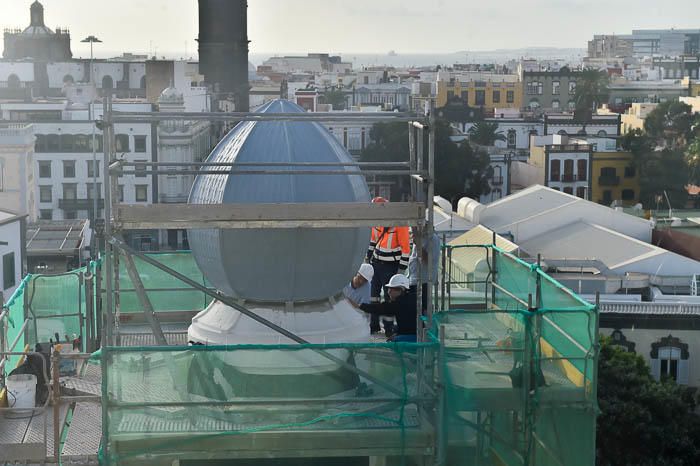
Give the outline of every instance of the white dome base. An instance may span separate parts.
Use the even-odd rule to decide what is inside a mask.
[[[344,298],[333,304],[329,301],[297,305],[291,310],[284,310],[283,306],[266,308],[247,306],[251,311],[313,344],[350,343],[365,343],[370,341],[369,321],[365,314],[351,306]],[[208,345],[297,345],[295,342],[216,300],[192,319],[192,324],[188,330],[188,341]],[[313,350],[290,351],[270,349],[230,351],[221,355],[227,363],[243,373],[259,375],[300,375],[338,370],[337,364]],[[327,352],[345,361],[349,354],[348,350],[334,349]]]

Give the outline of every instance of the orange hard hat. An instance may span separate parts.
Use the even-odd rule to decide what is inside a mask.
[[[378,196],[372,199],[372,203],[387,203],[388,201],[384,197]]]

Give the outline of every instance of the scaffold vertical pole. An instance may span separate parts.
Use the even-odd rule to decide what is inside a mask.
[[[437,253],[433,250],[434,220],[434,201],[435,187],[434,183],[435,179],[435,151],[436,135],[434,109],[432,101],[429,114],[428,163],[427,190],[427,195],[426,204],[428,217],[427,220],[425,242],[427,263],[426,268],[427,274],[426,287],[428,291],[427,307],[427,319],[429,328],[432,324],[433,310],[433,300],[429,298],[432,290],[433,292],[433,255]]]
[[[436,419],[436,457],[435,466],[441,466],[445,465],[447,453],[447,429],[446,406],[446,394],[447,388],[445,368],[446,367],[445,342],[445,326],[441,324],[438,329],[439,343],[437,363],[437,372],[438,378],[437,382],[438,396]]]
[[[107,184],[111,184],[111,175],[109,171],[111,152],[111,142],[112,124],[109,98],[107,95],[103,100],[103,169],[105,186],[104,213],[104,218],[105,238],[110,238],[112,234],[111,211],[111,189],[107,189]],[[105,294],[106,305],[104,308],[105,312],[103,316],[103,329],[104,335],[102,339],[102,344],[106,346],[113,345],[114,310],[113,307],[113,270],[112,265],[114,247],[106,240],[105,246],[104,269],[106,273]]]

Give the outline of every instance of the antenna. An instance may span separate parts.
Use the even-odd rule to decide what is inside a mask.
[[[672,207],[668,196],[666,190],[663,191],[663,192],[669,208],[669,221],[671,220],[672,216]]]

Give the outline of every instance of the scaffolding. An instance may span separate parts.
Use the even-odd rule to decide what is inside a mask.
[[[76,408],[68,439],[76,424],[79,410],[90,412],[86,406],[99,398],[98,427],[91,429],[100,442],[100,464],[197,464],[220,461],[253,465],[257,459],[337,459],[370,458],[370,464],[554,466],[589,466],[594,465],[598,310],[546,275],[537,264],[528,264],[493,245],[443,246],[439,281],[426,283],[432,295],[425,315],[418,314],[418,343],[312,344],[269,321],[209,286],[189,253],[148,254],[132,249],[123,239],[126,230],[165,228],[335,228],[393,224],[412,226],[417,250],[433,232],[432,198],[434,193],[435,133],[432,113],[423,118],[405,114],[140,114],[113,112],[108,98],[103,111],[105,186],[105,217],[97,232],[105,250],[102,258],[76,276],[28,276],[0,317],[2,341],[31,346],[45,338],[45,323],[65,319],[64,327],[78,323],[86,353],[101,348],[93,357],[99,366],[87,366],[66,384],[81,388],[73,402]],[[116,203],[117,176],[136,172],[135,164],[116,159],[113,127],[115,123],[157,122],[166,119],[225,121],[398,121],[409,125],[409,162],[371,163],[353,162],[362,175],[402,176],[410,178],[411,200],[386,204],[337,204],[201,205],[132,206]],[[187,346],[181,335],[170,333],[162,318],[183,307],[202,309],[217,299],[284,336],[290,344],[249,346]],[[304,372],[321,364],[330,369],[323,374],[273,384],[262,374],[241,374],[238,363],[262,357],[293,361]],[[345,164],[314,164],[306,169],[303,163],[241,165],[236,174],[348,174]],[[203,174],[232,164],[148,162],[145,175]],[[119,322],[140,313],[148,326],[148,342],[131,345]],[[474,251],[481,269],[464,270],[457,267],[459,251]],[[59,306],[47,306],[44,320],[31,313],[33,303],[53,301]],[[429,260],[418,264],[433,279],[431,248],[426,248]],[[466,305],[456,293],[466,289],[479,299]],[[347,389],[327,394],[320,389],[341,382]],[[68,445],[53,458],[71,459]],[[422,286],[418,286],[417,309],[421,309]],[[5,342],[3,361],[10,356]],[[15,325],[2,325],[12,317]]]

